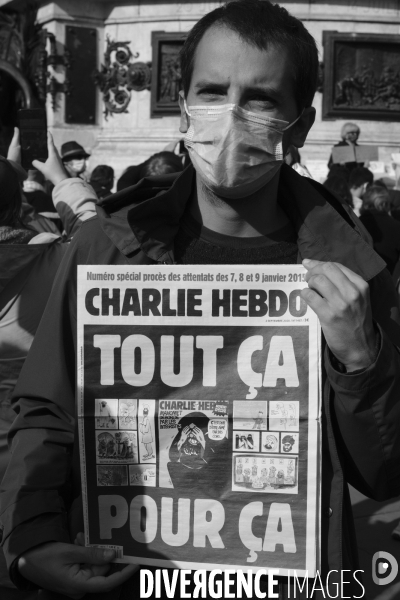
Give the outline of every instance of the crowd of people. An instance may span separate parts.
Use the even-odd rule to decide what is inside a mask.
[[[330,158],[328,175],[323,185],[340,198],[352,209],[371,236],[375,250],[385,261],[388,269],[397,287],[399,283],[400,269],[400,191],[396,189],[396,180],[387,178],[386,181],[382,178],[375,179],[373,172],[367,168],[368,163],[333,163]],[[353,123],[346,123],[342,129],[343,144],[356,143],[361,129]]]
[[[324,425],[322,463],[322,499],[331,512],[323,512],[321,536],[323,572],[358,569],[349,499],[342,483],[350,483],[370,497],[381,500],[400,495],[400,373],[398,299],[395,287],[400,279],[400,204],[396,193],[361,163],[338,164],[329,159],[329,174],[323,185],[313,180],[299,153],[314,122],[313,98],[318,82],[318,55],[315,42],[302,23],[280,6],[254,0],[234,0],[208,14],[192,29],[182,50],[181,141],[126,170],[115,185],[113,168],[100,164],[87,176],[87,151],[75,141],[65,142],[58,151],[49,133],[47,162],[34,161],[28,173],[22,168],[18,128],[15,133],[6,158],[0,158],[1,201],[0,206],[0,441],[1,517],[4,553],[0,554],[0,598],[26,600],[89,596],[127,599],[138,595],[137,566],[109,570],[115,552],[83,547],[80,490],[75,469],[75,423],[76,271],[77,264],[304,264],[309,285],[301,297],[319,316],[326,346],[323,362]],[[341,144],[356,144],[360,129],[350,122],[343,127]],[[219,104],[211,129],[202,109]],[[280,582],[280,599],[291,597],[290,582]]]

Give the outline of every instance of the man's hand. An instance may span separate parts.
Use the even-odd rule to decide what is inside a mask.
[[[182,446],[187,439],[190,430],[189,426],[187,426],[182,430],[181,435],[181,436],[177,444],[177,449],[180,450]]]
[[[13,137],[9,146],[7,154],[7,159],[16,162],[17,164],[21,164],[21,155],[20,134],[19,129],[15,126]]]
[[[63,594],[73,599],[78,599],[89,593],[95,594],[109,591],[128,580],[139,567],[135,565],[127,565],[122,570],[106,576],[110,568],[110,563],[115,557],[115,551],[56,542],[50,542],[38,546],[22,555],[18,561],[18,567],[21,575],[41,588]]]
[[[201,445],[203,448],[204,450],[205,448],[205,438],[203,433],[201,429],[196,426],[194,426],[193,431],[192,429],[194,435],[197,440]]]
[[[32,166],[43,174],[45,178],[55,185],[68,178],[68,176],[58,152],[54,144],[53,137],[49,131],[47,135],[48,151],[48,160],[44,163],[37,160],[32,161]]]
[[[376,345],[377,339],[372,318],[368,284],[358,275],[346,267],[338,263],[326,262],[305,259],[302,263],[308,272],[305,277],[309,287],[301,291],[301,296],[318,316],[327,343],[334,356],[346,367],[347,373],[368,367],[376,360]]]

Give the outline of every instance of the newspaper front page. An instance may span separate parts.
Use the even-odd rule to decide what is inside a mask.
[[[140,564],[193,569],[278,568],[281,574],[314,575],[320,563],[320,331],[317,317],[299,297],[305,285],[305,269],[300,265],[212,266],[79,266],[78,280],[78,411],[86,544],[116,548],[119,562],[136,562]]]

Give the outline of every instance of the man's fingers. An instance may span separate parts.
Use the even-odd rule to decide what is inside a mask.
[[[304,288],[300,294],[301,297],[307,304],[316,314],[322,321],[322,316],[325,312],[327,308],[327,303],[325,299],[321,297],[318,293],[309,288]]]
[[[337,266],[340,271],[354,284],[359,288],[368,287],[368,285],[363,278],[358,275],[350,269],[343,265],[339,263],[332,263]]]
[[[83,532],[79,532],[76,536],[74,543],[75,545],[84,546],[85,544],[84,534]]]
[[[48,131],[47,134],[47,140],[49,156],[55,156],[59,157],[58,151],[54,143],[54,140],[52,135],[50,131]]]
[[[105,549],[94,547],[87,547],[72,545],[69,551],[71,562],[76,563],[83,563],[95,565],[104,565],[112,562],[116,557],[115,551],[111,549]]]
[[[104,576],[92,577],[82,584],[82,588],[87,593],[94,593],[107,592],[122,584],[130,578],[139,569],[139,565],[130,565],[132,564],[126,566],[123,570],[113,573],[105,577]]]
[[[32,166],[37,170],[44,174],[45,174],[45,163],[41,163],[43,162],[37,160],[33,160],[32,162]]]
[[[364,279],[342,264],[335,262],[327,262],[310,259],[303,259],[303,266],[307,269],[306,282],[312,273],[323,273],[334,281],[339,288],[346,283],[346,278],[359,289],[364,290],[368,285],[364,280]]]
[[[313,290],[318,293],[321,297],[325,299],[330,303],[342,303],[342,297],[336,285],[327,277],[323,274],[316,274],[309,277],[308,282],[309,289]]]

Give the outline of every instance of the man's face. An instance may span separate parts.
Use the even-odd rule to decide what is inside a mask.
[[[76,157],[72,159],[64,162],[65,165],[70,174],[74,174],[77,176],[84,172],[86,168],[86,159],[83,157]]]
[[[294,76],[291,61],[285,48],[271,46],[266,50],[261,50],[242,40],[236,33],[225,27],[213,26],[205,33],[196,50],[192,77],[186,105],[211,105],[233,103],[247,110],[291,123],[299,116],[299,110],[296,104],[294,89]],[[283,142],[284,152],[291,142],[298,147],[302,146],[314,118],[308,119],[308,114],[314,115],[313,109],[305,109],[306,119],[302,118],[294,127],[284,134]],[[188,123],[184,111],[182,115],[181,131],[186,132]]]

